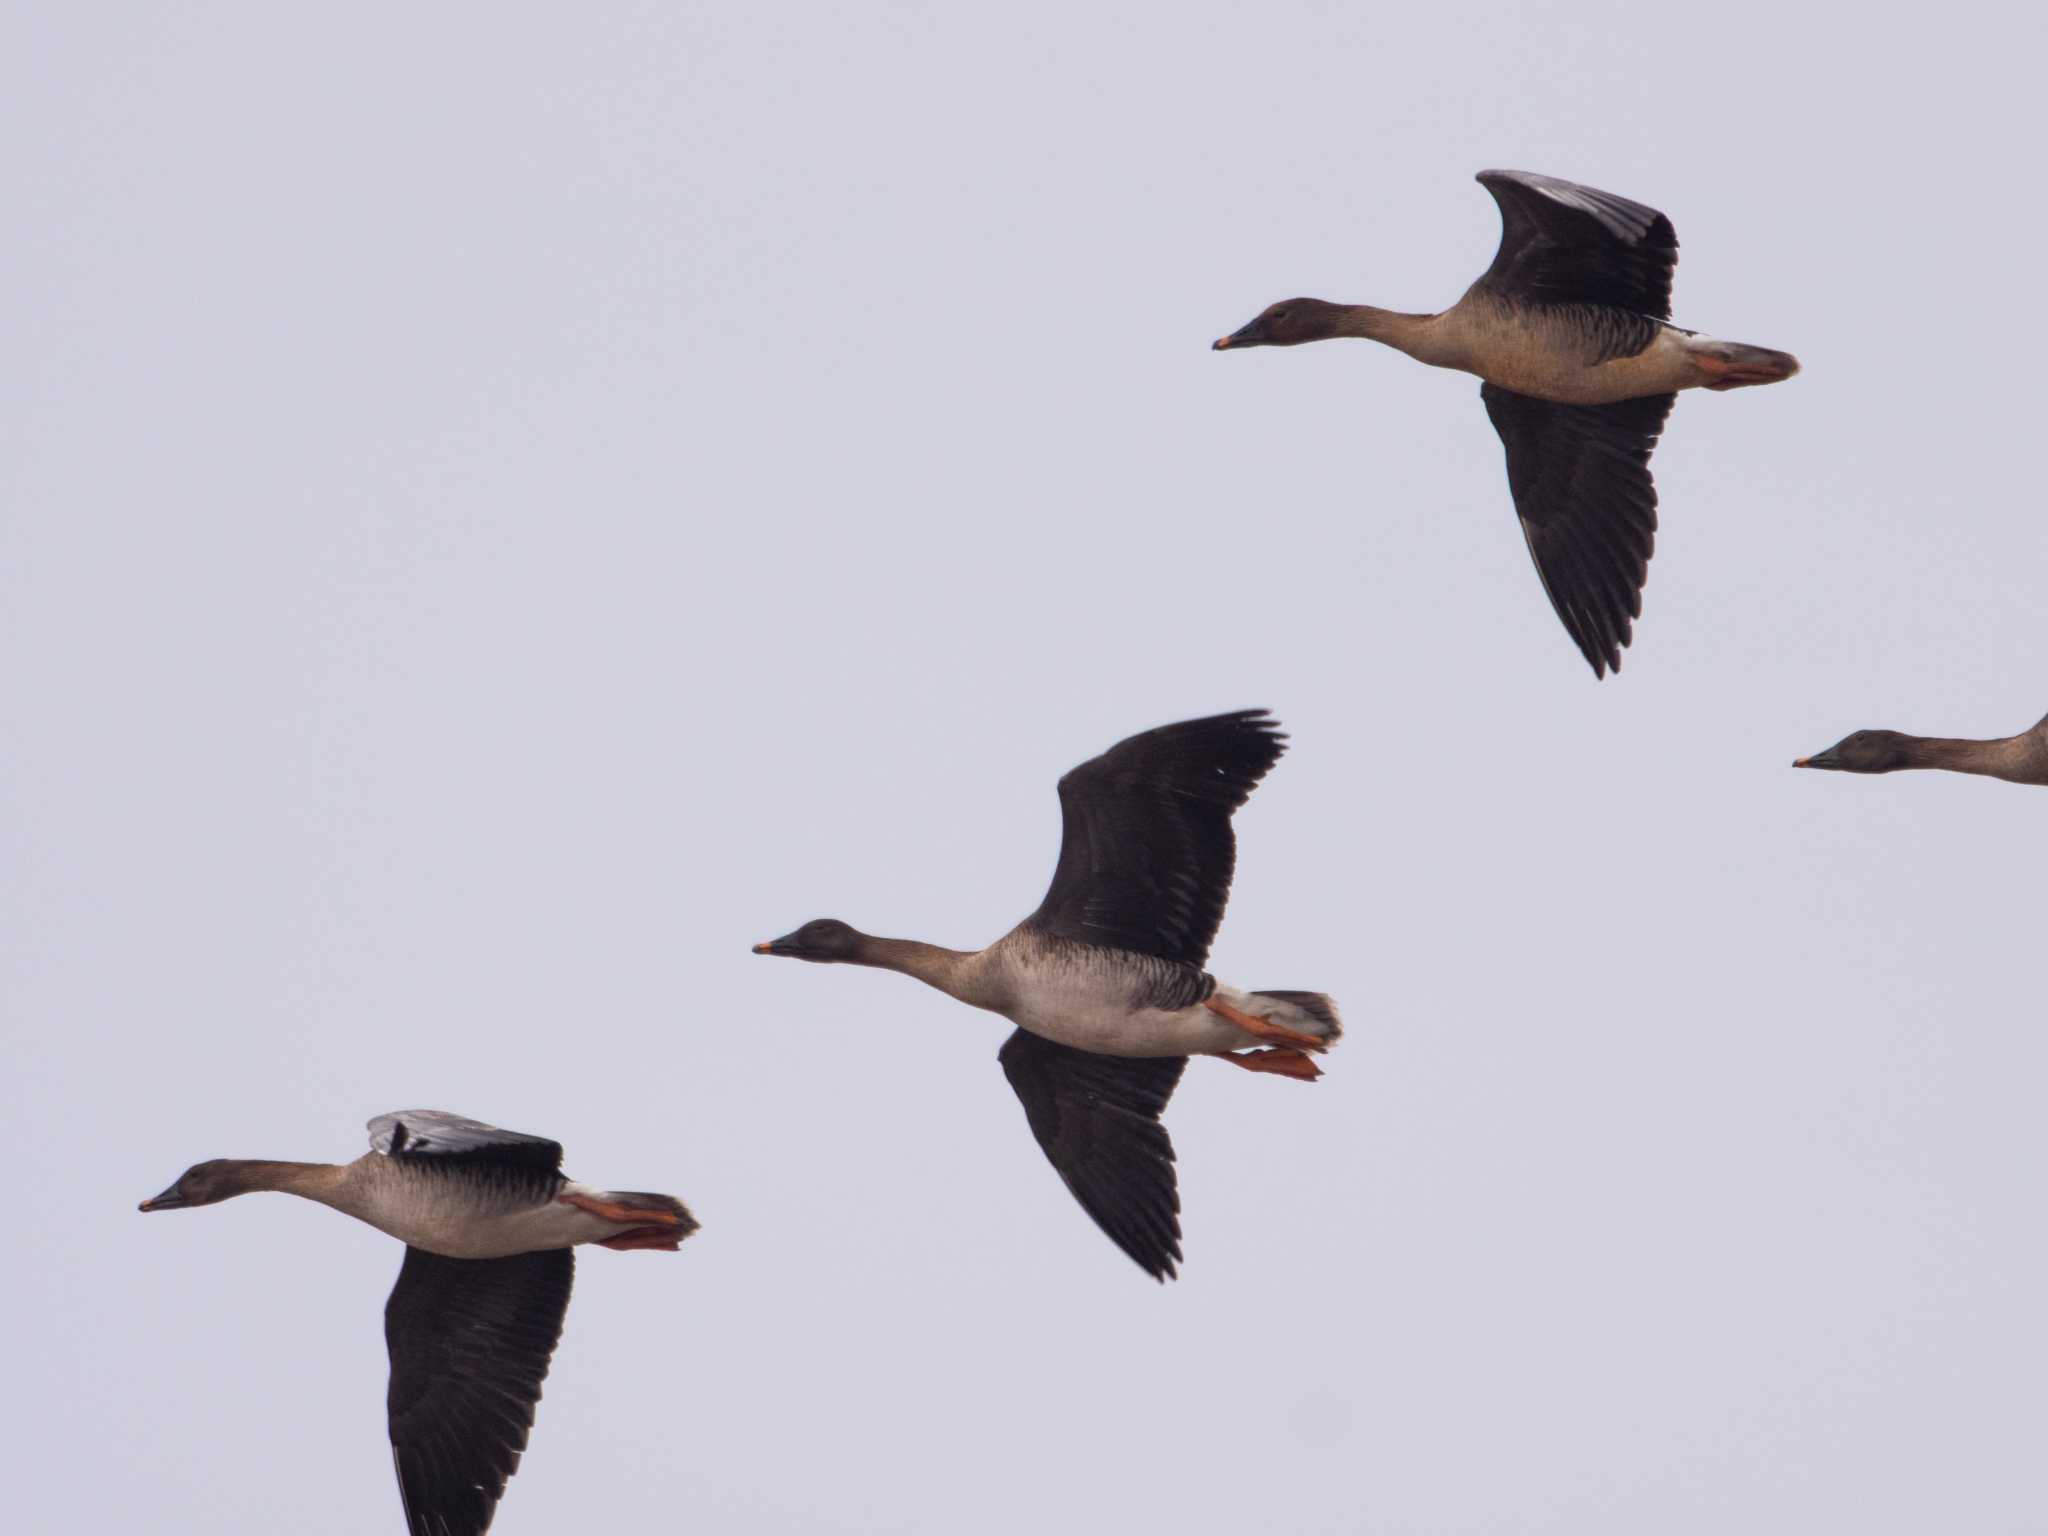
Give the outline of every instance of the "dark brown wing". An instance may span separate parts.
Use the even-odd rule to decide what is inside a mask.
[[[1249,710],[1169,725],[1133,736],[1063,776],[1058,785],[1063,815],[1063,840],[1058,865],[1042,904],[1028,921],[1042,930],[1069,939],[1202,966],[1222,917],[1234,871],[1235,847],[1230,817],[1285,749],[1283,737],[1265,710]]]
[[[1480,390],[1488,413],[1504,445],[1510,490],[1539,576],[1558,616],[1598,677],[1620,666],[1622,648],[1629,644],[1654,543],[1657,501],[1648,461],[1676,396],[1666,393],[1600,406],[1558,405],[1487,384]]]
[[[1496,198],[1504,225],[1501,244],[1480,285],[1523,301],[1544,304],[1585,303],[1621,308],[1662,320],[1669,320],[1671,280],[1679,246],[1670,220],[1654,209],[1607,192],[1535,173],[1488,169],[1475,178]]]
[[[1023,1106],[1034,1137],[1077,1201],[1108,1237],[1155,1280],[1171,1278],[1181,1258],[1178,1197],[1172,1143],[1159,1119],[1186,1066],[1185,1057],[1133,1058],[1103,1056],[1070,1048],[1018,1029],[1002,1047],[998,1059]]]
[[[483,1261],[448,1258],[410,1246],[385,1312],[390,1366],[388,1417],[396,1471],[411,1536],[476,1536],[485,1531],[526,1444],[552,1354],[559,1339],[573,1280],[573,1250],[560,1248]]]

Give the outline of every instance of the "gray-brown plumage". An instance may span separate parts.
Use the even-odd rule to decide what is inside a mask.
[[[1353,336],[1383,342],[1427,364],[1478,374],[1488,415],[1504,445],[1511,493],[1546,595],[1597,677],[1617,668],[1630,641],[1655,537],[1657,499],[1647,464],[1678,391],[1698,387],[1719,391],[1780,381],[1799,371],[1796,359],[1784,352],[1712,339],[1668,324],[1677,242],[1670,220],[1656,210],[1603,191],[1532,173],[1494,170],[1477,176],[1499,204],[1504,233],[1493,263],[1456,304],[1440,313],[1405,313],[1305,298],[1279,301],[1213,347],[1221,351]]]
[[[1885,730],[1859,730],[1819,753],[1793,760],[1796,767],[1878,775],[1906,769],[1935,769],[1993,777],[2020,784],[2048,785],[2048,716],[2028,730],[2005,738],[1982,739],[1932,738]]]

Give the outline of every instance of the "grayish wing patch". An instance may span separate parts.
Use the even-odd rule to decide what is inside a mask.
[[[551,1169],[559,1168],[563,1149],[551,1139],[510,1131],[449,1112],[423,1109],[386,1113],[367,1122],[372,1149],[384,1155],[398,1157],[442,1157],[504,1162]]]

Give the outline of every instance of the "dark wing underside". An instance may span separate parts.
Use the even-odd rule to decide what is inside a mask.
[[[1629,644],[1654,543],[1657,501],[1648,461],[1676,397],[1670,393],[1597,406],[1557,404],[1488,385],[1480,390],[1489,416],[1504,445],[1510,490],[1539,576],[1558,616],[1598,677],[1620,666],[1622,648]]]
[[[1018,1029],[1002,1047],[998,1058],[1026,1113],[1033,1135],[1079,1204],[1116,1245],[1156,1280],[1171,1278],[1181,1258],[1178,1197],[1172,1144],[1159,1119],[1186,1066],[1185,1057],[1127,1058],[1098,1055],[1064,1046]]]
[[[1200,967],[1204,963],[1227,902],[1236,856],[1231,816],[1284,750],[1284,739],[1264,710],[1250,710],[1169,725],[1133,736],[1063,776],[1058,786],[1064,819],[1060,858],[1046,896],[1029,921],[1045,932],[1080,942],[1129,950]]]
[[[573,1249],[555,1249],[490,1260],[453,1259],[408,1246],[400,1276],[386,1306],[386,1333],[391,1368],[387,1409],[395,1467],[411,1536],[476,1536],[485,1531],[525,1447],[552,1354],[560,1336],[573,1280]]]
[[[1478,283],[1517,300],[1543,304],[1583,303],[1616,307],[1668,321],[1671,281],[1677,257],[1677,240],[1670,220],[1652,208],[1600,190],[1533,173],[1489,169],[1476,176],[1498,203],[1503,225],[1502,241],[1491,265]]]

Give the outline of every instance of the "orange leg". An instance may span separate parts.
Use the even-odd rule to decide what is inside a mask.
[[[1212,996],[1205,1001],[1205,1006],[1239,1028],[1255,1036],[1296,1050],[1321,1052],[1327,1049],[1327,1043],[1318,1037],[1277,1025],[1266,1019],[1249,1014]]]
[[[671,1228],[641,1226],[598,1241],[598,1245],[618,1251],[628,1251],[641,1249],[672,1252],[679,1251],[680,1240]]]
[[[1304,1053],[1289,1049],[1264,1049],[1238,1053],[1223,1053],[1221,1058],[1249,1071],[1275,1074],[1306,1082],[1314,1082],[1323,1072],[1312,1059]]]
[[[1706,379],[1704,387],[1710,391],[1719,392],[1737,388],[1775,383],[1789,377],[1783,368],[1767,364],[1739,362],[1697,351],[1693,356],[1694,363]]]
[[[560,1203],[584,1210],[605,1220],[643,1227],[651,1224],[658,1227],[673,1227],[681,1220],[675,1213],[663,1210],[633,1207],[576,1194],[563,1194],[557,1197]]]

